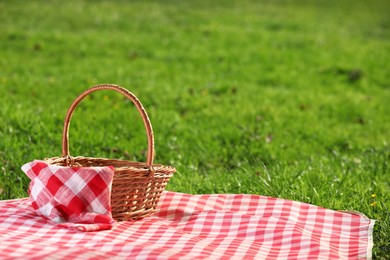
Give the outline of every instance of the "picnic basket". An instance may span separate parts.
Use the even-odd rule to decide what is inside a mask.
[[[111,201],[111,208],[112,216],[116,221],[134,220],[141,219],[154,213],[162,192],[175,171],[175,167],[161,165],[157,164],[153,164],[154,156],[154,137],[151,123],[147,114],[141,103],[135,95],[126,89],[117,85],[107,84],[102,84],[91,87],[85,91],[73,101],[68,110],[64,121],[64,125],[62,137],[62,156],[44,159],[46,162],[52,165],[67,166],[74,167],[110,166],[114,167],[114,175],[112,184]],[[70,156],[69,149],[69,127],[72,115],[78,104],[87,96],[93,92],[102,90],[113,90],[120,93],[131,100],[136,107],[142,118],[146,131],[148,143],[146,161],[146,163],[115,159],[86,157],[80,156],[74,157]]]

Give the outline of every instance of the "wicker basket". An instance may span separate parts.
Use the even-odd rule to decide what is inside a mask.
[[[150,215],[154,213],[161,194],[165,188],[170,178],[176,170],[172,167],[163,165],[153,164],[154,154],[154,138],[151,124],[148,115],[137,97],[126,89],[116,85],[106,84],[95,86],[85,91],[73,101],[67,112],[64,125],[62,140],[62,157],[57,157],[45,159],[49,164],[65,166],[86,166],[114,166],[114,172],[111,198],[112,214],[113,218],[118,221],[131,220],[136,220]],[[146,130],[148,142],[147,158],[146,163],[135,162],[113,159],[84,157],[80,156],[76,157],[71,157],[69,151],[69,134],[68,136],[70,121],[73,113],[78,104],[87,96],[91,93],[100,90],[113,90],[122,94],[132,101],[138,110],[142,117]]]

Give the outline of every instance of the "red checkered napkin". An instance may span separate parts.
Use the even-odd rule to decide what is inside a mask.
[[[29,190],[30,199],[32,206],[38,214],[53,222],[65,227],[82,231],[93,231],[111,229],[116,222],[112,217],[110,200],[111,194],[111,186],[113,179],[114,171],[113,167],[66,167],[47,164],[47,162],[36,160],[22,166],[22,169],[31,180]]]

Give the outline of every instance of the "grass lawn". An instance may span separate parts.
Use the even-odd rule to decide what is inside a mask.
[[[374,258],[385,259],[390,256],[390,54],[390,6],[386,0],[280,1],[142,1],[4,1],[0,5],[0,200],[27,196],[28,179],[20,169],[21,165],[32,160],[61,155],[62,120],[70,103],[80,92],[95,84],[114,83],[127,88],[140,98],[151,118],[156,138],[156,162],[175,166],[178,171],[168,185],[167,190],[190,193],[250,193],[301,201],[337,210],[357,210],[377,221],[374,232]],[[146,139],[141,119],[132,105],[117,93],[98,92],[82,103],[74,115],[70,131],[70,150],[73,155],[119,158],[141,161],[145,160]]]

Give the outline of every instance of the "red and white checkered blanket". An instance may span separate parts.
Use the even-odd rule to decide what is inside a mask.
[[[361,215],[335,211],[303,203],[287,200],[254,195],[192,195],[165,191],[162,195],[157,213],[150,217],[137,221],[120,222],[111,229],[95,232],[81,232],[55,225],[41,217],[34,211],[28,199],[0,201],[0,259],[157,259],[367,259],[371,258],[373,221]]]

